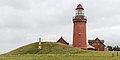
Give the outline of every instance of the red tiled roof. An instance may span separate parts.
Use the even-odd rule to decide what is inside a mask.
[[[62,37],[56,42],[64,43],[62,44],[67,44],[68,46],[69,42],[68,44]]]
[[[97,40],[102,44],[105,46],[104,44],[104,40],[99,40],[101,39],[97,38],[94,40],[88,40],[88,43],[91,45]]]

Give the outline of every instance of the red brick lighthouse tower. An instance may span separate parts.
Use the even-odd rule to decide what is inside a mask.
[[[81,4],[79,4],[76,9],[76,14],[74,18],[73,19],[74,28],[73,31],[73,47],[80,48],[81,49],[85,49],[86,50],[87,49],[86,38],[86,25],[87,19],[85,18],[83,10],[84,10],[84,9]]]

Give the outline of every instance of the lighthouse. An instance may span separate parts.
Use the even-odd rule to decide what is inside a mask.
[[[86,36],[86,26],[87,20],[84,14],[84,9],[80,3],[75,10],[76,10],[76,14],[73,19],[73,47],[74,47],[86,50],[87,49],[87,45],[86,40],[87,39]]]

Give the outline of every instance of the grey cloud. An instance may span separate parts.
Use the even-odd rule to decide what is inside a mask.
[[[21,10],[29,9],[31,6],[31,1],[29,0],[0,0],[0,6],[10,6],[17,9],[23,9]]]
[[[57,1],[59,0],[0,0],[0,47],[2,47],[2,50],[0,50],[0,53],[4,53],[5,52],[16,48],[23,45],[36,41],[38,41],[38,37],[41,36],[43,40],[41,41],[57,41],[62,35],[68,42],[72,43],[72,37],[73,25],[72,18],[75,14],[75,9],[78,3],[81,3],[85,9],[85,14],[88,18],[87,29],[88,39],[94,39],[97,37],[101,38],[99,39],[104,39],[107,45],[114,45],[116,44],[120,45],[119,43],[117,43],[117,42],[119,38],[119,33],[118,35],[120,28],[119,22],[120,24],[119,18],[120,14],[119,10],[119,0],[104,0],[96,1],[97,0],[90,1],[86,0],[79,1],[61,0]],[[113,39],[112,36],[115,35],[115,36]],[[3,48],[5,47],[10,47],[8,48]],[[111,42],[114,40],[114,43]],[[114,31],[116,32],[113,32]]]

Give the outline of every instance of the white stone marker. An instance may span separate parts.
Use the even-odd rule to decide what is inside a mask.
[[[39,38],[39,42],[38,49],[42,49],[41,38],[40,36]]]

